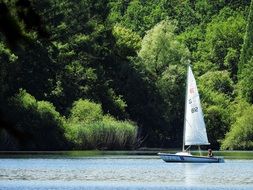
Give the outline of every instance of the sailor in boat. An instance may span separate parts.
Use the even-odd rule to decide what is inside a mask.
[[[212,149],[208,149],[208,155],[206,156],[210,157],[213,157]]]

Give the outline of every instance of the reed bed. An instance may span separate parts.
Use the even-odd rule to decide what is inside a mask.
[[[133,148],[136,142],[136,138],[137,132],[136,127],[128,121],[118,121],[108,116],[107,116],[101,121],[87,124],[83,123],[74,124],[69,127],[69,132],[67,136],[70,141],[74,142],[75,148],[80,149],[128,149]]]

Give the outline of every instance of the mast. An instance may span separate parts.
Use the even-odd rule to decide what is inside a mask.
[[[186,120],[186,115],[187,103],[188,89],[188,75],[190,64],[189,65],[190,60],[188,60],[187,67],[187,72],[186,83],[185,98],[185,107],[184,111],[185,109],[184,116],[184,120],[183,135],[183,141],[182,150],[184,153],[185,149],[184,147],[185,145],[185,134]]]
[[[184,133],[183,140],[184,146],[199,145],[206,145],[210,144],[208,141],[204,119],[199,95],[195,78],[191,69],[191,65],[188,65],[187,82],[187,89],[185,103]],[[188,149],[184,150],[184,147],[183,150],[185,151]]]

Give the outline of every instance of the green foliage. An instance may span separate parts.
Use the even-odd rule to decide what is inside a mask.
[[[170,138],[170,139],[169,143],[172,147],[175,141],[178,145],[179,144],[181,143],[182,133],[183,127],[177,127],[179,126],[183,126],[184,111],[185,89],[185,82],[186,70],[184,66],[180,65],[170,65],[169,67],[157,81],[156,84],[159,93],[163,100],[163,105],[156,105],[162,107],[163,113],[162,115],[166,122],[166,127],[164,130],[168,133],[166,137],[164,138]]]
[[[115,115],[119,118],[125,118],[127,114],[126,111],[127,104],[126,104],[125,100],[124,100],[122,95],[117,95],[113,89],[111,88],[107,90],[107,92],[106,96],[108,97],[107,100],[107,101],[109,105],[110,103],[111,107],[108,111],[109,114]]]
[[[209,140],[214,148],[219,148],[221,142],[224,138],[226,132],[229,130],[232,118],[231,117],[232,110],[230,106],[233,96],[233,83],[229,76],[229,72],[225,71],[216,71],[214,72],[208,72],[200,77],[199,88],[203,105],[203,110],[207,129]]]
[[[241,51],[240,59],[239,70],[239,74],[242,74],[244,67],[247,65],[248,61],[252,59],[253,53],[253,38],[252,34],[253,28],[253,22],[252,24],[253,18],[253,3],[251,0],[250,8],[248,16],[247,23],[246,32],[244,38],[244,42]]]
[[[12,130],[13,134],[10,131],[10,135],[12,135],[19,134],[17,139],[19,141],[17,149],[26,150],[55,150],[64,149],[68,148],[66,142],[64,135],[64,118],[56,111],[54,106],[50,103],[45,101],[38,101],[24,90],[20,90],[20,92],[9,100],[10,101],[10,105],[8,113],[8,117],[12,117],[12,122],[15,123],[15,127]]]
[[[119,25],[115,25],[113,28],[113,35],[115,36],[116,40],[116,44],[119,49],[118,50],[119,54],[123,56],[134,56],[141,46],[141,37],[136,33],[126,28]]]
[[[114,13],[110,13],[109,21],[110,20],[111,21],[120,20],[120,23],[124,26],[138,33],[142,36],[145,34],[145,31],[150,29],[157,23],[165,18],[164,10],[160,2],[157,1],[156,3],[145,1],[134,0],[134,1],[125,2],[121,3],[121,4],[120,8],[118,3],[111,4],[112,10],[116,10],[116,14]]]
[[[226,134],[235,133],[230,126],[242,126],[243,118],[250,121],[247,115],[233,109],[241,109],[243,102],[238,103],[238,97],[249,102],[248,108],[253,101],[252,52],[252,2],[243,0],[236,0],[232,3],[224,0],[211,1],[207,0],[156,0],[152,1],[132,0],[95,0],[91,1],[33,0],[2,0],[0,6],[0,148],[11,150],[52,150],[67,148],[66,144],[73,144],[75,148],[104,148],[117,149],[130,148],[135,144],[137,130],[139,142],[144,142],[139,146],[168,147],[177,148],[182,141],[182,135],[184,112],[186,62],[190,59],[194,68],[194,74],[198,82],[209,139],[213,146],[218,149]],[[137,127],[129,120],[136,121]],[[65,117],[69,118],[65,124]],[[238,138],[243,138],[243,134]]]
[[[237,81],[237,73],[238,67],[237,69],[238,61],[239,57],[238,59],[239,54],[238,51],[232,48],[228,48],[228,51],[226,56],[224,60],[224,65],[230,73],[230,77],[231,77],[233,81]]]
[[[251,150],[253,147],[253,119],[252,115],[253,111],[253,106],[242,101],[243,102],[240,102],[235,106],[236,110],[236,114],[240,114],[236,117],[236,119],[235,123],[231,126],[231,130],[226,134],[226,138],[225,139],[222,143],[221,149],[226,150],[226,149],[235,150]]]
[[[180,42],[185,43],[186,47],[188,47],[190,51],[191,52],[193,53],[197,51],[198,46],[199,42],[204,40],[204,32],[202,28],[200,27],[194,27],[193,29],[191,28],[189,29],[177,36],[177,38]],[[194,59],[194,54],[193,57]]]
[[[178,125],[183,125],[184,92],[185,92],[184,88],[186,65],[185,63],[189,55],[188,49],[176,39],[174,32],[176,27],[171,22],[164,20],[149,30],[143,39],[142,43],[142,47],[138,54],[140,59],[138,63],[146,74],[151,84],[155,87],[152,90],[156,91],[157,99],[153,100],[152,102],[154,109],[159,110],[162,120],[160,128],[157,124],[151,127],[155,133],[153,136],[158,135],[154,138],[163,139],[164,143],[173,146],[172,143],[176,142],[180,142],[181,137],[182,128],[178,128]]]
[[[26,43],[32,40],[28,38],[33,36],[33,35],[28,33],[32,31],[29,31],[25,30],[25,22],[19,22],[21,21],[19,16],[17,15],[20,13],[24,13],[22,9],[18,11],[17,1],[5,1],[5,0],[0,2],[0,30],[2,34],[3,34],[5,38],[4,39],[6,43],[9,47],[11,49],[15,49],[19,47],[20,43]]]
[[[0,104],[2,100],[3,101],[6,94],[11,87],[9,86],[10,78],[11,71],[13,71],[13,66],[14,66],[17,59],[17,56],[16,56],[12,53],[11,52],[4,44],[0,42],[0,79]]]
[[[252,52],[253,44],[253,39],[252,35],[253,27],[252,20],[253,22],[253,2],[251,1],[250,9],[248,17],[246,32],[244,38],[244,42],[241,51],[239,69],[238,75],[239,81],[239,92],[241,97],[245,98],[248,102],[253,103],[253,87],[252,83],[253,77],[252,71],[253,65],[253,50]]]
[[[101,106],[101,105],[91,102],[88,100],[81,100],[81,99],[75,102],[74,101],[73,107],[72,107],[69,120],[74,123],[90,123],[94,122],[99,121],[102,119],[103,113]]]
[[[187,59],[189,53],[186,47],[181,43],[177,41],[174,34],[175,27],[170,21],[164,20],[156,25],[155,27],[148,31],[143,39],[142,43],[142,47],[138,54],[141,59],[147,70],[156,75],[159,76],[171,65],[175,65],[180,64],[181,61]]]
[[[182,101],[183,103],[185,98],[184,95],[184,88],[185,78],[185,74],[186,72],[184,68],[180,66],[175,65],[171,65],[156,82],[157,88],[161,96],[163,97],[164,101],[164,109],[167,111],[164,111],[164,116],[168,122],[169,121],[174,122],[178,120],[184,119],[179,117],[182,116],[177,114],[182,111],[183,111],[183,106]]]
[[[216,71],[212,72],[212,71],[206,73],[200,77],[200,84],[199,86],[202,91],[216,92],[223,93],[223,96],[228,96],[227,98],[228,100],[231,96],[233,92],[233,82],[230,77],[228,71]],[[205,94],[207,94],[206,92]]]
[[[17,57],[17,56],[14,55],[10,50],[11,49],[9,49],[2,43],[0,43],[0,54],[1,62],[5,62],[4,63],[8,61],[8,62],[12,62],[16,61]]]
[[[227,69],[232,71],[233,76],[237,74],[237,66],[239,59],[238,52],[240,52],[241,45],[243,41],[243,37],[245,29],[246,23],[244,18],[242,14],[234,11],[228,8],[225,8],[220,11],[219,15],[215,16],[209,24],[207,24],[205,41],[199,43],[198,48],[198,52],[194,55],[200,60],[197,64],[197,70],[201,71],[201,75],[211,69],[214,70],[222,70]],[[232,55],[234,60],[230,60]],[[233,54],[231,53],[236,52]]]
[[[244,66],[243,74],[242,72],[240,75],[243,78],[241,78],[238,83],[239,95],[240,97],[245,98],[248,102],[252,103],[253,101],[253,76],[252,72],[253,64],[253,58],[251,58],[250,62],[249,60],[246,66]]]
[[[118,149],[129,148],[133,147],[136,142],[137,129],[135,125],[127,121],[119,121],[115,120],[112,116],[107,115],[103,115],[103,113],[100,105],[94,103],[87,100],[79,100],[73,104],[73,108],[71,110],[71,114],[68,120],[67,125],[67,132],[66,134],[69,140],[74,143],[75,147],[79,149]]]
[[[212,147],[216,149],[219,149],[221,143],[224,138],[225,135],[229,128],[230,124],[230,114],[229,110],[225,109],[221,106],[217,105],[212,105],[204,109],[205,115],[205,119],[207,130],[209,142],[210,142]]]

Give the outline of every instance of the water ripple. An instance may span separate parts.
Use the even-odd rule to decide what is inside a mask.
[[[36,189],[118,189],[188,189],[253,189],[253,163],[251,160],[247,161],[231,161],[220,164],[190,164],[176,163],[172,164],[163,162],[159,159],[141,159],[137,156],[136,160],[133,156],[129,159],[117,159],[109,157],[105,157],[106,159],[97,158],[89,159],[84,158],[76,159],[70,159],[66,158],[60,159],[0,159],[0,189]]]

